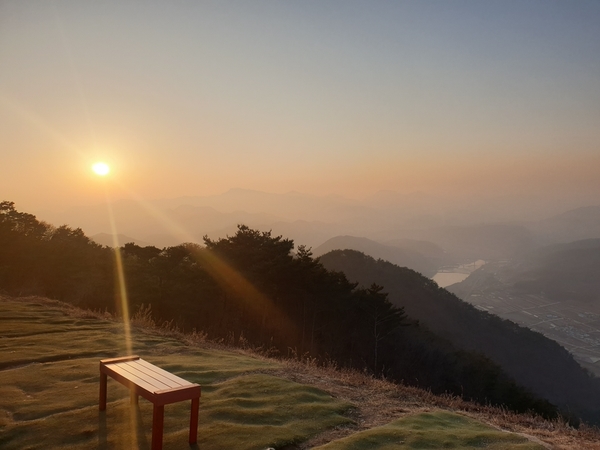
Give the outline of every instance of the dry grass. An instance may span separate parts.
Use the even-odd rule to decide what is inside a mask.
[[[340,427],[327,431],[296,447],[300,449],[309,449],[347,436],[353,433],[382,426],[407,415],[422,412],[428,412],[440,409],[459,413],[490,425],[500,430],[517,433],[547,448],[559,450],[581,449],[600,450],[600,428],[582,424],[577,430],[559,419],[548,420],[538,415],[514,413],[505,408],[481,405],[476,403],[465,401],[459,397],[451,395],[436,395],[424,389],[393,383],[353,369],[339,368],[335,362],[330,361],[320,362],[315,358],[297,355],[292,352],[292,358],[275,358],[283,364],[282,369],[272,373],[284,378],[323,389],[338,399],[355,404],[357,408],[350,413],[355,425]],[[244,348],[242,352],[264,358],[272,359],[261,349]]]
[[[556,449],[600,449],[600,428],[583,425],[576,430],[560,420],[550,421],[536,415],[514,413],[504,408],[481,405],[465,401],[458,397],[449,395],[435,395],[423,389],[393,383],[353,370],[339,369],[332,365],[318,366],[314,360],[287,360],[278,375],[300,383],[312,385],[331,393],[335,397],[358,406],[352,415],[356,423],[355,427],[330,430],[312,439],[298,448],[307,449],[347,436],[352,433],[381,426],[401,417],[418,412],[427,412],[439,409],[457,412],[481,421],[502,430],[520,434],[549,448]]]
[[[161,335],[176,339],[186,346],[229,351],[272,362],[277,365],[257,371],[324,390],[343,403],[351,403],[357,407],[347,412],[353,423],[341,425],[322,432],[305,442],[286,447],[288,449],[307,449],[326,444],[332,441],[346,437],[354,433],[383,426],[398,419],[415,413],[448,410],[481,421],[498,429],[519,434],[549,449],[600,449],[600,432],[599,428],[583,425],[576,430],[560,420],[549,421],[534,415],[512,413],[506,409],[475,404],[450,395],[436,395],[421,389],[392,383],[355,370],[341,369],[333,363],[318,364],[314,358],[301,357],[292,354],[292,358],[276,359],[269,356],[274,352],[264,348],[251,348],[243,338],[234,343],[232,338],[216,342],[208,340],[206,334],[199,332],[184,334],[171,323],[156,324],[152,317],[150,307],[142,307],[132,315],[132,325],[138,330],[149,335]],[[118,320],[106,312],[98,311],[87,311],[56,301],[38,297],[25,297],[17,300],[58,308],[73,317]]]

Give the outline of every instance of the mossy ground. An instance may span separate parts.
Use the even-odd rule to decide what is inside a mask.
[[[301,448],[292,446],[336,427],[354,427],[349,415],[354,405],[335,398],[325,391],[281,377],[282,365],[276,361],[257,358],[236,352],[190,345],[173,338],[134,330],[129,348],[121,324],[97,318],[67,314],[60,305],[0,297],[0,447],[4,449],[85,449],[94,448],[117,449],[150,449],[152,404],[141,398],[138,406],[130,405],[128,391],[113,379],[108,382],[108,404],[106,412],[98,412],[99,359],[122,355],[132,351],[147,360],[188,380],[202,385],[197,449],[230,449]],[[483,448],[498,449],[539,449],[543,448],[515,434],[502,432],[469,418],[450,412],[435,411],[427,413],[412,414],[383,426],[355,433],[321,447],[327,449]],[[164,449],[188,449],[189,401],[165,406]]]
[[[0,303],[0,431],[0,445],[3,449],[92,448],[149,448],[151,436],[152,404],[141,398],[138,407],[132,407],[129,402],[128,391],[110,378],[108,384],[108,405],[105,413],[98,412],[99,359],[125,354],[127,348],[122,326],[117,323],[90,318],[84,319],[67,316],[60,308],[53,308],[48,305],[2,299]],[[326,429],[351,422],[344,414],[352,405],[334,399],[324,391],[270,375],[268,371],[279,369],[278,363],[234,353],[188,346],[175,339],[134,332],[131,343],[133,352],[142,355],[147,360],[188,380],[202,385],[202,393],[197,448],[212,449],[261,449],[272,446],[277,447],[301,441]],[[189,401],[165,406],[164,449],[188,448]]]
[[[477,448],[496,449],[539,450],[545,448],[519,435],[503,432],[477,421],[457,414],[444,411],[437,411],[426,413],[414,414],[394,421],[386,425],[358,433],[317,448],[321,450],[380,450],[437,449],[473,449]]]

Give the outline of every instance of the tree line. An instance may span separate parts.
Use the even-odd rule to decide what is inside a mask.
[[[554,406],[519,386],[495,364],[481,354],[460,351],[407,316],[402,307],[393,305],[380,285],[361,287],[347,279],[344,273],[328,270],[303,246],[295,247],[292,240],[240,225],[235,235],[215,240],[204,237],[204,246],[189,243],[166,248],[142,247],[129,243],[118,249],[98,245],[77,228],[57,227],[38,221],[33,215],[17,211],[12,202],[0,202],[0,289],[12,295],[41,295],[71,303],[82,308],[101,309],[121,314],[116,259],[116,251],[120,254],[130,312],[149,304],[156,321],[172,321],[183,331],[203,331],[212,339],[227,338],[277,350],[281,355],[309,355],[320,360],[332,360],[341,366],[356,368],[393,380],[429,389],[435,393],[449,393],[485,404],[502,405],[519,412],[534,411],[549,418],[558,414]]]

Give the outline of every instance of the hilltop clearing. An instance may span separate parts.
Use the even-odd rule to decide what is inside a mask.
[[[583,428],[576,430],[538,418],[480,406],[449,397],[438,397],[423,391],[377,380],[355,372],[316,367],[311,361],[279,361],[205,342],[200,335],[184,335],[164,329],[135,327],[128,342],[121,323],[57,302],[37,297],[19,298],[0,297],[0,446],[5,449],[77,448],[148,448],[152,405],[142,399],[137,407],[130,407],[127,389],[109,380],[109,403],[106,413],[98,412],[98,359],[133,351],[175,374],[202,385],[198,449],[297,449],[314,448],[351,449],[358,448],[403,449],[426,444],[441,447],[451,442],[459,448],[528,449],[600,448],[593,443],[600,435],[595,429]],[[165,416],[165,449],[187,448],[188,403],[168,405]]]
[[[128,342],[121,323],[87,317],[67,316],[60,308],[35,301],[22,302],[4,298],[0,303],[2,313],[0,391],[0,416],[2,421],[1,448],[147,448],[152,414],[152,404],[142,400],[138,409],[129,407],[127,390],[117,383],[109,381],[109,403],[106,413],[98,412],[98,359],[126,354],[130,351],[144,355],[148,360],[184,378],[202,385],[202,393],[198,447],[208,449],[279,447],[304,440],[327,429],[352,423],[347,413],[352,407],[350,403],[332,397],[324,391],[273,375],[283,367],[275,361],[249,357],[239,353],[203,348],[158,335],[136,332]],[[187,446],[186,430],[189,418],[189,403],[167,405],[165,417],[165,448],[181,448],[182,442]]]

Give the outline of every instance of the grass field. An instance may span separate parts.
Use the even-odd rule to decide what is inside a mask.
[[[397,420],[384,426],[357,433],[317,448],[321,450],[372,450],[429,449],[469,449],[476,448],[497,449],[534,450],[544,448],[516,434],[500,432],[496,429],[469,418],[456,414],[444,411],[437,411],[428,413],[413,414]]]
[[[22,300],[0,297],[0,449],[87,449],[94,448],[117,449],[150,449],[152,404],[142,399],[138,406],[130,406],[127,389],[109,378],[107,411],[98,412],[98,359],[122,355],[128,352],[122,324],[89,316],[68,314],[62,306],[44,301]],[[202,385],[202,392],[197,449],[230,449],[301,448],[300,443],[335,427],[354,427],[351,413],[355,405],[332,397],[328,392],[277,376],[282,366],[279,362],[228,351],[187,344],[177,339],[134,330],[131,341],[132,351],[147,360],[188,380]],[[543,449],[520,436],[500,431],[476,421],[451,412],[434,411],[429,413],[410,414],[384,426],[358,432],[320,447],[324,450],[438,448]],[[164,449],[187,449],[189,401],[165,406]]]

